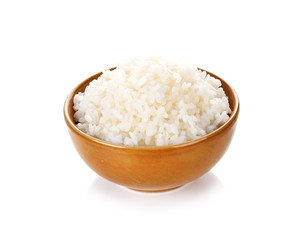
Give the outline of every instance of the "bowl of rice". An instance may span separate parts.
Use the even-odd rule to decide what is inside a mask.
[[[67,98],[64,105],[64,117],[72,140],[76,149],[88,166],[101,176],[115,183],[131,189],[150,192],[165,191],[177,188],[198,178],[210,170],[221,158],[229,146],[234,134],[239,113],[239,100],[237,94],[229,84],[216,75],[188,64],[170,61],[159,57],[129,59],[120,63],[115,67],[93,75],[74,88]]]

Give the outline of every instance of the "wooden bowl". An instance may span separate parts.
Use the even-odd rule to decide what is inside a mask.
[[[221,158],[229,146],[236,128],[236,124],[239,112],[239,101],[236,92],[223,80],[219,77],[207,71],[212,76],[218,79],[222,82],[222,86],[229,100],[230,107],[232,111],[228,121],[215,131],[198,139],[189,141],[181,144],[165,146],[147,146],[133,147],[115,144],[103,141],[88,135],[78,129],[74,120],[73,99],[75,94],[79,92],[83,92],[90,81],[98,78],[103,73],[98,73],[85,80],[72,91],[67,98],[64,105],[64,116],[72,140],[78,152],[84,161],[99,175],[115,183],[135,190],[144,191],[164,191],[177,188],[198,178],[210,170]]]

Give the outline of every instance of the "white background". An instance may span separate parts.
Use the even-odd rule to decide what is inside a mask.
[[[0,239],[298,239],[298,213],[297,112],[298,18],[296,1],[161,1],[37,1],[0,1],[0,82],[1,125],[0,180]],[[116,66],[117,62],[126,57],[158,55],[168,58],[193,63],[223,78],[233,86],[239,95],[241,110],[237,130],[229,150],[217,165],[208,174],[179,190],[162,194],[142,194],[133,192],[111,183],[96,175],[80,158],[72,144],[63,117],[63,103],[69,92],[80,82],[99,71]]]

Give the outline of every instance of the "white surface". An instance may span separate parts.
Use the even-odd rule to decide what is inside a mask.
[[[297,239],[298,206],[297,185],[298,180],[297,167],[297,64],[298,46],[297,27],[298,17],[294,1],[155,1],[47,1],[0,1],[1,42],[0,47],[1,111],[0,194],[0,239],[274,239]],[[62,109],[65,98],[74,86],[93,74],[116,65],[117,61],[126,57],[156,55],[156,54],[177,60],[189,61],[222,77],[236,89],[240,98],[241,109],[238,127],[231,146],[223,158],[207,175],[179,190],[162,194],[141,194],[130,191],[106,181],[90,170],[77,154],[72,144],[63,118]]]

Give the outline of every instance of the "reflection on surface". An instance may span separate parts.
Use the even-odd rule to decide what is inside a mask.
[[[173,203],[182,202],[194,199],[201,198],[205,198],[223,189],[223,186],[221,182],[212,172],[208,172],[207,174],[196,180],[177,189],[170,191],[155,193],[147,193],[135,191],[115,184],[104,179],[100,177],[96,177],[90,186],[88,193],[93,196],[102,198],[105,197],[115,201],[127,202],[135,204],[141,204],[169,203]]]

